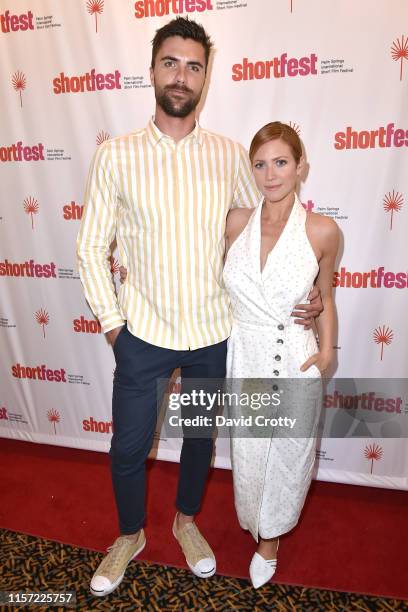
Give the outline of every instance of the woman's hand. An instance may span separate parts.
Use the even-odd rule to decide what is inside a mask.
[[[312,365],[316,366],[322,375],[327,370],[332,363],[334,356],[334,352],[332,351],[330,352],[318,352],[311,356],[300,368],[301,371],[304,372],[309,369]]]
[[[120,283],[123,284],[126,279],[127,275],[127,268],[123,267],[125,266],[120,266],[119,270],[120,274]]]

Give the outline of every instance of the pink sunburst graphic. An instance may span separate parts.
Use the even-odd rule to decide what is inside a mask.
[[[364,451],[364,455],[367,460],[371,460],[371,468],[370,472],[372,475],[373,471],[373,465],[374,461],[380,461],[383,455],[383,451],[382,447],[376,444],[370,444],[365,447]]]
[[[392,230],[393,220],[393,216],[394,212],[399,212],[403,206],[404,200],[403,195],[393,190],[392,193],[388,192],[383,199],[383,203],[384,209],[387,213],[391,212],[390,230]]]
[[[97,17],[99,14],[100,16],[104,9],[104,0],[88,0],[87,3],[87,9],[90,14],[95,16],[96,33],[98,32],[98,28]]]
[[[301,132],[300,126],[296,123],[291,121],[289,121],[289,125],[298,135],[299,136]]]
[[[381,361],[383,358],[383,353],[384,345],[390,345],[393,339],[393,331],[388,327],[384,326],[380,326],[373,331],[373,336],[374,342],[381,345]]]
[[[96,142],[97,146],[99,146],[104,142],[110,139],[111,138],[110,134],[102,130],[99,132],[98,133],[96,138]]]
[[[23,202],[24,209],[26,213],[26,214],[31,215],[32,228],[34,231],[34,226],[33,215],[38,214],[39,210],[39,206],[38,201],[34,198],[30,196],[26,198],[25,198]]]
[[[109,257],[109,258],[111,273],[114,275],[118,273],[120,269],[120,265],[118,261],[112,256]]]
[[[393,43],[391,47],[391,55],[394,61],[401,61],[400,72],[400,81],[402,81],[403,61],[408,59],[408,37],[406,37],[404,42],[404,35],[402,35],[401,40],[397,39]]]
[[[15,90],[15,91],[19,92],[20,97],[20,101],[21,107],[23,106],[22,101],[22,92],[26,87],[26,78],[24,74],[20,71],[16,71],[12,76],[12,85]]]
[[[50,409],[47,413],[47,418],[49,422],[53,425],[54,429],[54,433],[56,436],[56,423],[59,423],[61,418],[59,413],[58,411],[54,409]]]
[[[45,340],[45,326],[49,324],[50,319],[49,315],[47,311],[43,309],[39,309],[41,310],[36,311],[35,316],[37,323],[42,326],[43,330],[43,336]]]

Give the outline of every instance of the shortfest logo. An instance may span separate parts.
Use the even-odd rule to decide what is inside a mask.
[[[35,16],[35,26],[34,23],[34,14],[30,10],[24,13],[18,14],[11,13],[10,10],[6,10],[4,13],[0,14],[0,31],[6,34],[19,31],[23,32],[27,32],[34,29],[38,30],[49,29],[57,27],[61,27],[61,23],[55,23],[52,15],[48,14],[44,16]]]
[[[8,417],[7,408],[3,406],[4,407],[0,407],[0,420],[8,420]]]
[[[318,56],[314,53],[304,57],[296,58],[295,57],[289,58],[287,53],[283,53],[280,57],[275,57],[270,60],[250,61],[245,56],[241,63],[234,64],[232,67],[232,80],[237,81],[257,80],[277,78],[281,78],[314,75],[318,75],[317,66]]]
[[[302,202],[302,205],[307,212],[312,212],[315,206],[315,203],[311,200],[310,199],[306,201],[308,202]]]
[[[78,333],[97,334],[101,334],[102,330],[100,323],[96,319],[87,320],[83,315],[78,319],[73,319],[73,327],[74,331]]]
[[[97,73],[93,67],[91,71],[79,76],[66,76],[64,72],[61,72],[58,77],[53,78],[53,94],[76,93],[91,92],[105,90],[122,89],[121,80],[121,74],[119,70],[107,73]]]
[[[0,263],[0,276],[17,277],[40,278],[56,278],[56,265],[53,261],[47,264],[41,264],[37,263],[32,259],[23,263],[15,263],[11,262],[7,259],[1,262]]]
[[[4,13],[0,14],[0,28],[3,33],[7,33],[19,31],[23,31],[34,30],[34,25],[33,21],[34,15],[30,10],[26,13],[16,14],[12,14],[8,9]]]
[[[82,374],[73,374],[69,373],[63,368],[53,369],[44,364],[31,366],[29,365],[22,365],[19,363],[11,365],[11,373],[14,378],[22,380],[30,380],[44,382],[66,383],[90,386],[90,382],[86,380]]]
[[[395,129],[395,123],[390,123],[385,126],[381,126],[377,129],[368,131],[369,130],[356,131],[349,125],[345,131],[340,131],[335,134],[334,139],[334,148],[338,150],[349,149],[387,148],[394,147],[408,147],[408,130],[402,129]]]
[[[67,204],[62,207],[63,215],[64,220],[81,220],[83,214],[84,206],[79,204],[76,204],[75,201],[71,201],[71,203]]]
[[[26,379],[61,383],[59,382],[67,383],[65,368],[54,369],[48,368],[45,364],[34,366],[22,366],[19,362],[11,367],[12,376],[19,379]]]
[[[171,14],[180,15],[184,13],[188,13],[201,12],[213,10],[213,4],[212,0],[140,0],[135,2],[135,18],[138,19],[149,17],[160,17]]]
[[[323,405],[326,408],[339,408],[348,410],[355,409],[353,410],[360,409],[375,412],[401,413],[401,408],[403,401],[401,397],[390,397],[386,398],[377,396],[375,392],[362,393],[357,395],[346,395],[336,391],[332,394],[327,394],[324,396]]]
[[[113,425],[112,421],[107,422],[103,421],[99,421],[95,420],[91,415],[88,419],[84,419],[82,422],[83,431],[88,432],[92,432],[96,433],[109,434],[113,433]]]
[[[17,143],[7,146],[0,146],[0,162],[7,162],[38,161],[42,161],[45,159],[44,154],[44,145],[41,143],[32,146],[28,145],[23,145],[23,141],[18,141]]]
[[[408,286],[408,272],[397,272],[385,271],[385,268],[382,266],[365,272],[354,272],[350,271],[345,267],[341,267],[340,271],[334,273],[333,280],[333,287],[350,288],[370,288],[377,289],[381,288],[390,289],[406,289]]]
[[[7,259],[0,261],[0,276],[32,278],[45,278],[76,279],[80,279],[76,271],[75,273],[73,268],[57,268],[54,262],[43,264],[36,263],[33,259],[20,263],[12,262]]]

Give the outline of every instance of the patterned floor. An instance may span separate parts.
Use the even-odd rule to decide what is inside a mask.
[[[6,530],[0,530],[0,590],[58,592],[70,590],[76,592],[76,603],[73,609],[87,611],[104,610],[168,612],[189,610],[200,611],[245,611],[313,612],[328,610],[333,612],[370,611],[388,612],[408,609],[407,602],[312,589],[275,584],[269,584],[256,592],[246,580],[216,576],[206,581],[195,578],[189,571],[142,562],[132,562],[125,578],[116,592],[101,600],[89,595],[88,584],[102,554]],[[65,610],[61,607],[37,605],[23,608],[35,610]],[[23,609],[15,606],[0,606],[0,610]]]

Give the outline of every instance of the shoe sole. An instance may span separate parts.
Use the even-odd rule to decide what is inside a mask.
[[[191,571],[196,577],[203,578],[208,578],[214,575],[216,571],[216,564],[214,559],[214,568],[210,570],[207,572],[199,572],[196,570],[194,568],[188,561],[186,558],[186,562]],[[173,527],[172,531],[173,535],[179,544],[180,544]]]
[[[123,579],[125,575],[125,571],[112,586],[108,589],[101,591],[96,591],[91,588],[93,587],[90,587],[90,591],[93,596],[99,597],[103,597],[110,594],[111,593],[119,586]],[[133,556],[129,561],[129,563],[133,560],[142,552],[146,545],[146,540],[145,540],[142,546],[137,550]]]

